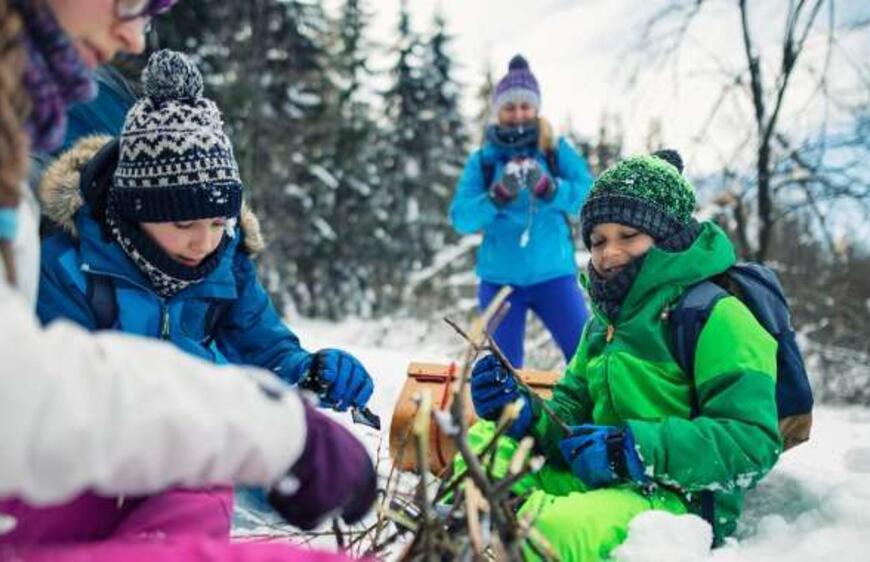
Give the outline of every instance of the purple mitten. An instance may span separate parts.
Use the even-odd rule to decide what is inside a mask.
[[[500,179],[494,182],[489,188],[489,193],[490,197],[497,206],[502,206],[506,205],[515,199],[519,191],[524,187],[523,180],[523,169],[522,164],[523,160],[514,160],[506,164],[504,171]]]
[[[533,195],[538,198],[548,201],[552,199],[556,191],[556,184],[547,172],[542,170],[541,167],[537,161],[533,161],[534,165],[530,166],[526,175],[527,181]]]
[[[286,476],[269,491],[268,502],[288,523],[304,530],[312,529],[329,517],[339,515],[349,524],[359,521],[369,510],[376,498],[377,477],[371,461],[362,444],[346,429],[305,403],[307,438],[303,452]]]

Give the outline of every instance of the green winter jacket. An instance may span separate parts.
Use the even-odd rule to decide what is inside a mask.
[[[692,419],[691,381],[674,360],[669,349],[668,312],[688,286],[722,272],[736,261],[733,246],[719,226],[704,222],[699,238],[685,252],[669,253],[654,247],[649,251],[614,323],[609,321],[598,308],[586,326],[577,351],[549,402],[560,418],[570,424],[628,425],[634,434],[640,456],[656,483],[680,491],[691,511],[701,514],[701,491],[711,491],[715,500],[714,532],[717,542],[733,532],[742,506],[743,490],[752,486],[772,468],[781,450],[775,397],[776,343],[736,297],[726,297],[716,304],[699,337],[695,357],[695,378],[700,414]],[[537,409],[532,433],[550,461],[565,464],[557,447],[563,436],[561,430]]]

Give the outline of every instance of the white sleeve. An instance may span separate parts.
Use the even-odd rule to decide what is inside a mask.
[[[137,494],[154,492],[175,484],[190,485],[225,482],[266,485],[275,481],[295,462],[304,448],[306,432],[304,410],[299,395],[262,370],[212,366],[161,342],[117,333],[91,334],[70,323],[58,322],[43,330],[21,297],[0,281],[0,496],[17,495],[35,504],[60,502],[88,489],[108,494]]]

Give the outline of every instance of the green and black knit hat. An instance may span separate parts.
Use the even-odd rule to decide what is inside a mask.
[[[651,155],[628,158],[603,173],[595,182],[581,212],[583,242],[590,248],[590,233],[595,225],[603,223],[616,223],[629,225],[650,235],[658,242],[669,238],[693,223],[692,215],[696,202],[694,188],[682,175],[682,159],[675,150],[662,150]]]

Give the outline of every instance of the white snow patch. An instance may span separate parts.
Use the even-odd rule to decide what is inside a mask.
[[[335,240],[337,236],[332,228],[327,221],[320,217],[316,217],[312,219],[312,224],[318,231],[323,238],[330,240]]]
[[[309,172],[313,175],[329,188],[334,190],[338,188],[339,184],[339,180],[332,175],[327,169],[320,165],[314,165],[309,168]]]
[[[678,562],[693,562],[705,560],[709,555],[709,548],[712,541],[712,530],[707,522],[695,515],[676,515],[661,511],[651,511],[637,516],[630,522],[628,539],[617,549],[613,552],[613,558],[619,562],[657,562],[661,561]]]

